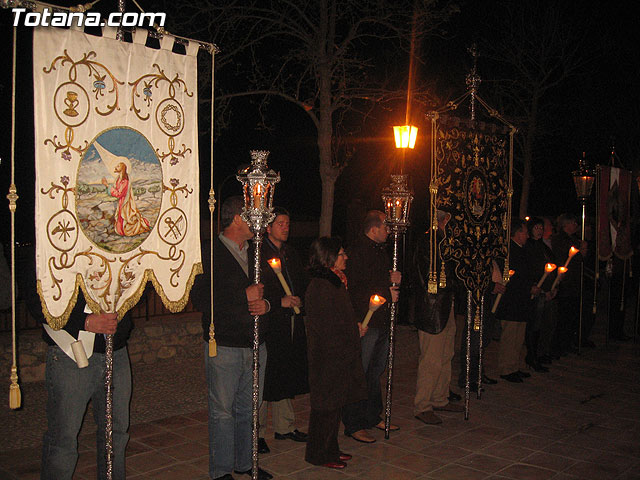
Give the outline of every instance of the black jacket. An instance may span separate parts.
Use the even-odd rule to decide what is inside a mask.
[[[385,329],[389,327],[389,307],[391,300],[389,271],[392,266],[384,244],[378,244],[365,235],[361,235],[357,243],[347,249],[348,258],[345,273],[348,280],[348,290],[355,313],[357,322],[361,322],[367,313],[370,297],[375,294],[384,297],[387,302],[372,314],[369,324],[369,328],[380,328]]]
[[[221,346],[230,347],[253,347],[253,326],[254,318],[249,312],[245,289],[253,283],[253,244],[251,243],[248,251],[249,267],[247,276],[240,265],[232,254],[219,238],[215,238],[214,245],[214,322],[216,344]],[[210,260],[208,241],[202,246],[202,254],[204,274],[196,277],[191,293],[192,302],[195,308],[202,313],[203,339],[209,341],[209,328],[211,315],[210,294],[210,274],[209,270]],[[260,317],[259,328],[260,343],[264,342],[264,336],[267,326],[267,315]],[[274,305],[273,291],[269,291],[265,286],[264,298]],[[268,267],[264,258],[261,259],[261,277]]]
[[[312,278],[305,294],[308,346],[310,399],[311,408],[315,410],[334,410],[346,405],[366,398],[366,382],[361,357],[361,348],[359,334],[348,292],[334,273],[327,269],[311,272]]]
[[[413,283],[412,301],[414,310],[414,324],[418,329],[431,334],[437,334],[443,331],[447,324],[451,310],[455,287],[455,274],[453,262],[445,262],[446,288],[438,287],[436,295],[428,293],[428,286],[430,266],[429,249],[429,233],[419,239],[414,256],[413,264],[415,279]],[[443,232],[437,230],[437,238],[438,246],[435,257],[438,286],[440,281],[441,269],[441,260],[439,244],[444,238]]]
[[[275,297],[268,316],[269,328],[266,334],[267,359],[263,399],[267,401],[278,401],[308,392],[307,342],[303,317],[304,311],[304,305],[300,315],[296,315],[293,309],[281,307],[280,298]],[[285,243],[280,250],[265,237],[262,247],[263,259],[279,258],[281,262],[283,275],[293,295],[300,297],[303,301],[308,282],[308,277],[301,261],[294,248]],[[286,295],[277,277],[270,267],[264,273],[264,284],[278,293],[281,298]]]

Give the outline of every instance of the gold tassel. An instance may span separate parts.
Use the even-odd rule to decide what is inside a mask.
[[[479,331],[480,329],[480,313],[479,308],[477,308],[474,320],[474,325],[473,327],[474,331]]]
[[[209,357],[213,357],[217,356],[217,344],[215,338],[214,325],[212,320],[210,324],[209,335],[208,350]]]
[[[21,394],[20,387],[18,383],[17,367],[14,364],[11,368],[11,372],[10,399],[10,408],[14,410],[21,408]]]
[[[437,291],[438,287],[434,272],[431,272],[429,277],[428,284],[428,293],[431,294],[437,294]]]
[[[445,270],[445,265],[443,260],[441,263],[441,270],[440,275],[439,286],[441,289],[446,288],[446,284],[447,280]]]

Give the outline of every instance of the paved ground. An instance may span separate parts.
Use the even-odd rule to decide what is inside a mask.
[[[288,441],[274,441],[270,426],[265,434],[272,452],[260,457],[260,465],[280,479],[337,480],[351,477],[390,480],[413,479],[575,479],[640,479],[640,345],[631,343],[612,343],[605,349],[602,335],[593,335],[599,348],[563,358],[553,364],[550,373],[534,375],[523,384],[499,383],[486,389],[481,401],[472,396],[470,420],[465,421],[462,414],[443,413],[444,424],[436,426],[426,426],[414,419],[412,411],[417,353],[417,336],[411,327],[399,327],[394,389],[393,421],[402,428],[386,442],[381,431],[373,432],[378,441],[372,445],[365,445],[343,436],[339,439],[342,450],[354,456],[345,470],[339,472],[309,465],[304,460],[304,445]],[[206,479],[208,466],[206,401],[202,361],[177,363],[165,361],[152,367],[134,368],[131,439],[128,448],[128,479]],[[0,410],[0,478],[26,480],[39,478],[40,440],[45,427],[44,404],[46,397],[42,384],[23,385],[24,407],[21,411]],[[79,440],[81,452],[75,480],[95,478],[95,430],[89,413]],[[308,415],[308,395],[295,401],[299,427],[306,430]],[[493,343],[486,354],[490,374],[494,363],[497,343]]]

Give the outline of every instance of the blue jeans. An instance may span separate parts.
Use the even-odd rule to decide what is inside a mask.
[[[89,365],[81,370],[58,346],[49,346],[47,354],[45,379],[48,396],[47,403],[47,430],[44,435],[41,474],[41,480],[72,480],[78,457],[78,436],[89,401],[92,401],[95,422],[98,428],[96,433],[98,478],[102,479],[106,478],[105,423],[106,393],[104,383],[105,355],[94,353],[89,359]],[[113,427],[112,431],[113,459],[113,480],[125,479],[125,452],[129,437],[129,406],[131,395],[131,372],[127,347],[114,351],[113,360]]]
[[[383,408],[382,395],[380,385],[380,378],[386,367],[389,344],[389,338],[387,329],[369,328],[367,332],[361,339],[361,353],[367,386],[367,399],[343,407],[342,418],[345,428],[345,433],[350,435],[362,429],[368,429],[373,427],[381,421],[381,415]]]
[[[230,473],[234,470],[245,471],[252,468],[252,412],[253,356],[251,348],[241,348],[217,346],[217,357],[208,357],[208,344],[205,344],[205,359],[208,390],[209,420],[209,476],[214,479]],[[261,402],[267,356],[265,343],[259,346],[259,403]]]

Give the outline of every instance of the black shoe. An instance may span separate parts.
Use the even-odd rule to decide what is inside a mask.
[[[507,381],[514,383],[523,383],[523,379],[522,378],[519,374],[518,372],[514,372],[507,375],[500,375],[501,378]]]
[[[260,468],[258,468],[258,480],[269,480],[273,478],[273,475],[266,471]],[[247,475],[252,476],[252,469],[250,469],[246,471],[240,471],[234,470],[234,473],[241,475]]]
[[[461,395],[458,394],[450,390],[449,391],[448,401],[459,401],[462,399]]]
[[[266,454],[270,453],[270,449],[267,444],[264,438],[260,437],[259,436],[258,443],[258,453],[261,454]]]
[[[514,372],[522,378],[530,378],[531,376],[531,374],[530,373],[519,370],[516,372]]]
[[[543,355],[545,356],[543,356],[538,357],[539,364],[546,365],[552,364],[552,360],[550,356]]]
[[[489,385],[493,385],[498,383],[498,381],[487,376],[483,374],[482,377],[482,383],[485,384]]]
[[[541,365],[538,359],[532,359],[528,358],[530,359],[525,359],[525,361],[530,368],[539,373],[545,373],[549,371],[549,369]]]
[[[308,436],[306,433],[298,431],[296,428],[294,431],[283,434],[275,433],[273,437],[277,440],[283,440],[288,439],[292,440],[296,442],[307,442]]]

